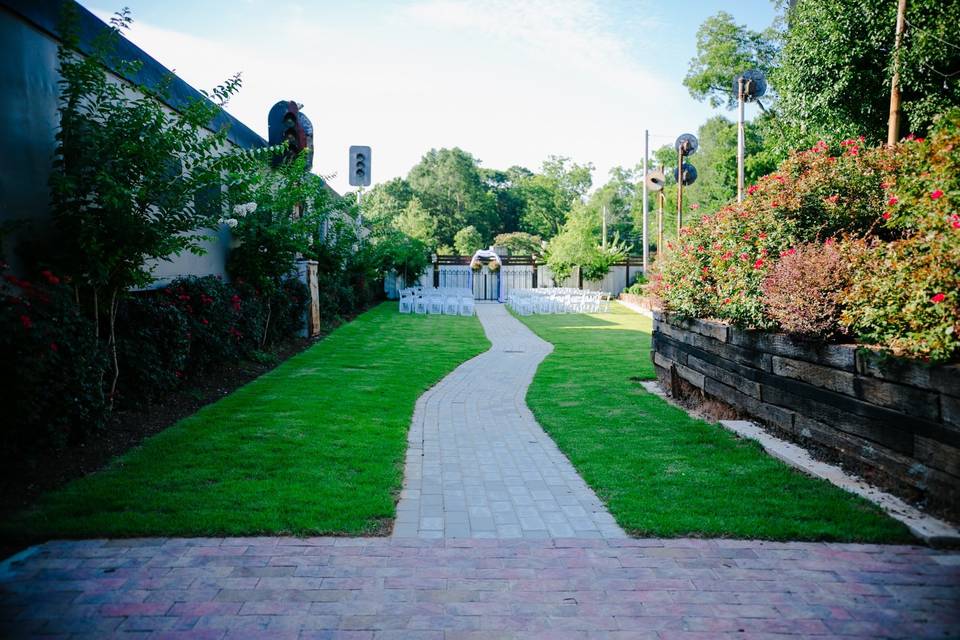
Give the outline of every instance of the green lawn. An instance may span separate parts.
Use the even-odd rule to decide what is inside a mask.
[[[541,337],[555,345],[555,351],[541,364],[526,399],[537,419],[609,508],[623,529],[640,536],[723,536],[741,538],[902,542],[912,539],[906,528],[867,502],[792,469],[765,454],[756,442],[738,439],[719,426],[689,417],[684,411],[643,390],[637,380],[655,378],[650,356],[650,320],[615,303],[607,315],[538,315],[519,318]]]
[[[407,433],[416,399],[457,365],[490,347],[477,317],[399,315],[395,303],[385,303],[334,331],[328,337],[269,373],[152,438],[105,469],[44,497],[35,508],[0,525],[3,536],[19,540],[55,537],[157,535],[360,534],[379,533],[394,515],[396,495],[401,486]]]

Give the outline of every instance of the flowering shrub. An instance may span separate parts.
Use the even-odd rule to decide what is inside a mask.
[[[841,297],[849,283],[851,274],[849,251],[844,252],[836,242],[822,244],[812,243],[788,250],[774,265],[761,285],[765,314],[782,330],[795,335],[810,338],[828,339],[843,333],[844,327],[840,324],[841,306]],[[846,245],[850,248],[858,245]]]
[[[0,369],[0,400],[4,411],[3,428],[0,432],[0,457],[19,456],[39,446],[58,446],[83,440],[89,432],[100,427],[106,418],[108,408],[102,386],[102,379],[108,367],[107,358],[96,336],[97,330],[92,320],[80,312],[75,302],[73,288],[52,272],[44,271],[39,279],[26,281],[7,274],[0,285],[0,359],[5,364]]]
[[[190,352],[190,334],[187,316],[162,293],[148,292],[123,300],[118,311],[118,357],[124,374],[118,387],[118,400],[123,406],[136,407],[153,402],[176,388],[184,377]]]
[[[960,352],[960,110],[945,115],[933,130],[929,141],[916,140],[899,148],[899,169],[889,175],[886,182],[888,196],[884,213],[884,226],[896,232],[899,238],[889,243],[877,242],[856,264],[856,276],[844,299],[845,309],[842,320],[863,342],[887,346],[895,353],[939,361],[948,360]]]
[[[863,148],[862,140],[846,140],[832,148],[824,142],[790,156],[776,171],[749,187],[744,203],[732,203],[712,216],[703,216],[695,226],[682,228],[679,241],[669,242],[652,290],[667,308],[683,316],[715,318],[752,328],[797,330],[808,335],[839,335],[846,326],[859,341],[888,347],[896,352],[942,360],[952,357],[959,349],[957,291],[960,286],[960,216],[960,111],[944,115],[929,141],[912,139],[894,147]],[[831,261],[806,249],[807,260],[794,257],[802,245],[822,246],[835,241],[843,252],[863,241],[851,282],[839,295],[827,294],[838,281],[825,282],[813,295],[829,297],[829,307],[817,311],[802,299],[802,288],[789,286],[789,273],[815,283],[803,273],[815,260]],[[831,331],[826,328],[827,317],[838,319],[842,325]],[[791,310],[805,315],[791,325]],[[772,270],[782,259],[788,261],[775,275]]]

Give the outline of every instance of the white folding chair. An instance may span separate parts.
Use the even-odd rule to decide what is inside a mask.
[[[432,295],[428,297],[428,313],[433,314],[443,314],[443,298],[438,295]]]
[[[443,309],[443,313],[449,315],[458,315],[460,306],[458,298],[449,296],[445,298]]]
[[[401,313],[408,314],[413,312],[414,304],[414,299],[412,295],[409,291],[401,291],[399,303],[399,312]]]
[[[417,314],[424,314],[428,313],[428,302],[426,298],[421,296],[417,296],[414,305],[414,312]]]
[[[465,316],[473,316],[475,312],[475,305],[473,297],[469,296],[470,297],[461,297],[459,300],[459,309],[460,315]]]

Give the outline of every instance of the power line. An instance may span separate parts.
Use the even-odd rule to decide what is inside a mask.
[[[914,25],[908,20],[905,17],[905,22],[914,30],[927,35],[944,44],[946,44],[960,50],[960,45],[958,45],[943,39],[937,36],[930,31],[925,29],[919,28]]]

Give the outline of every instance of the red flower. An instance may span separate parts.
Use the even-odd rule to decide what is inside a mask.
[[[58,346],[56,342],[51,342],[49,346],[50,346],[51,351],[57,352],[58,350]]]
[[[944,301],[945,297],[945,293],[938,293],[933,296],[930,299],[932,303],[938,304]]]
[[[723,303],[726,304],[730,304],[731,302],[731,298],[728,297],[724,299]]]
[[[763,266],[764,262],[762,259],[757,259],[754,264],[753,267],[754,269],[758,269]]]
[[[898,202],[898,198],[894,196],[889,198],[887,202],[888,206],[895,206]]]
[[[771,207],[775,208],[779,206],[779,202],[777,201],[772,201],[771,203]]]
[[[960,229],[960,214],[952,214],[951,218],[950,216],[951,226],[955,229]]]
[[[206,318],[202,318],[201,321],[204,325],[208,325],[209,323],[207,319]]]
[[[179,300],[184,301],[188,301],[192,298],[188,295],[183,294],[179,296],[178,295]]]
[[[755,193],[759,188],[757,185],[751,185],[748,189],[747,191],[749,195],[751,195]]]
[[[29,330],[32,326],[32,321],[30,317],[26,315],[20,315],[20,321],[24,328]]]
[[[176,370],[175,372],[175,376],[178,378],[182,378],[183,376],[183,372],[179,370]]]
[[[60,283],[59,277],[55,276],[52,272],[48,270],[43,270],[45,271],[41,271],[41,275],[52,285],[56,285]]]
[[[885,220],[889,220],[891,216],[890,212],[889,211],[885,211],[882,215],[882,218]]]
[[[944,193],[941,189],[937,189],[933,191],[932,191],[930,195],[931,200],[936,200],[940,198],[944,195]]]
[[[838,200],[839,196],[838,194],[834,194],[832,195],[827,197],[826,200],[831,203],[836,203]]]

